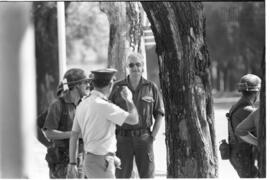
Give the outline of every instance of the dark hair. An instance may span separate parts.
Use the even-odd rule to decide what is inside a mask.
[[[94,79],[92,82],[94,86],[95,87],[99,88],[103,88],[109,85],[111,81],[111,79]]]

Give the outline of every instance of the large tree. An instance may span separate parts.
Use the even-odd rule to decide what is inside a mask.
[[[205,39],[205,20],[202,3],[198,2],[142,2],[142,5],[151,23],[151,27],[155,37],[157,49],[157,54],[159,58],[160,81],[165,104],[166,118],[166,134],[167,156],[167,178],[202,178],[217,177],[218,169],[215,131],[214,126],[213,104],[211,92],[210,75],[209,71],[210,61]]]

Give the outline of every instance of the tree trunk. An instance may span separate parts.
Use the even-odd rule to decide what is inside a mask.
[[[144,47],[141,46],[141,37],[143,33],[142,28],[142,8],[140,3],[136,2],[100,2],[100,10],[106,14],[108,18],[110,25],[110,32],[108,52],[108,67],[112,67],[118,70],[116,77],[117,79],[121,79],[125,78],[127,74],[126,71],[126,58],[129,52],[133,51],[134,52],[142,52]],[[132,177],[139,178],[137,169],[135,163],[133,163],[133,168]]]
[[[260,96],[260,111],[259,130],[258,139],[259,143],[258,144],[259,154],[258,158],[259,172],[259,177],[261,178],[265,178],[266,176],[266,111],[265,106],[266,108],[265,95],[265,49],[264,47],[263,58],[261,63],[262,75],[262,86]]]
[[[59,80],[59,72],[58,49],[57,22],[57,13],[56,2],[34,2],[33,7],[34,13],[33,13],[35,29],[36,61],[37,86],[37,97],[38,113],[42,112],[55,97],[56,95],[56,88],[58,84]]]
[[[142,32],[141,17],[142,17],[140,9],[140,4],[137,2],[100,2],[100,7],[101,11],[107,15],[110,25],[110,36],[108,52],[108,67],[112,67],[118,70],[118,72],[116,75],[117,79],[123,79],[126,75],[126,56],[130,51],[141,52],[141,40]]]
[[[203,8],[202,3],[196,2],[141,2],[143,7],[146,12],[154,34],[157,46],[157,53],[159,58],[160,74],[160,80],[164,99],[166,116],[166,134],[167,156],[167,178],[204,178],[217,177],[218,167],[218,162],[216,146],[216,141],[214,125],[213,104],[210,80],[210,63],[209,56],[205,40],[205,18],[203,15]]]

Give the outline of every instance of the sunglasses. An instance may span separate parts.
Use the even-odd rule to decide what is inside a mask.
[[[134,66],[141,67],[141,63],[137,62],[138,63],[131,63],[129,64],[129,68],[133,68]]]

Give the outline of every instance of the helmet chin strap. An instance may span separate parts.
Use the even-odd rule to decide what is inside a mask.
[[[79,86],[77,84],[75,87],[77,90],[78,94],[80,98],[80,99],[84,96],[86,95],[82,92],[81,88],[77,87]]]

